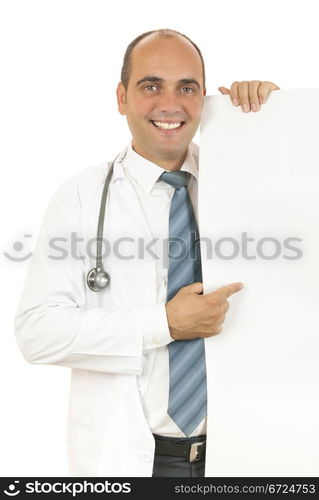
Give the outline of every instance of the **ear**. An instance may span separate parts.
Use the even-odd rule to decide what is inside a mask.
[[[126,113],[126,91],[124,86],[121,81],[118,85],[116,92],[117,96],[118,108],[119,113],[123,115],[127,114]]]

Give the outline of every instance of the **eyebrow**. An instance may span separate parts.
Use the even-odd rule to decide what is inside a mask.
[[[137,86],[145,82],[149,82],[160,83],[164,81],[164,79],[159,77],[153,76],[145,76],[136,83],[136,87]],[[177,83],[185,85],[188,84],[195,84],[200,90],[200,85],[198,81],[196,79],[190,78],[185,78],[178,81],[179,82]]]

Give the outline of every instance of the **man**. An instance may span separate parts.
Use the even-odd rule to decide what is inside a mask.
[[[197,207],[198,149],[191,141],[199,125],[206,90],[204,63],[198,47],[184,35],[171,30],[159,30],[141,35],[130,44],[125,55],[117,96],[119,111],[126,117],[133,138],[115,163],[106,212],[104,237],[118,250],[119,243],[143,242],[145,249],[151,240],[183,242],[185,253],[174,258],[170,247],[167,267],[163,257],[130,258],[127,254],[111,255],[104,260],[104,267],[111,277],[109,286],[101,293],[95,293],[86,287],[86,275],[95,262],[86,245],[95,235],[102,190],[110,164],[86,168],[63,183],[49,204],[29,269],[15,321],[17,339],[22,353],[29,362],[61,365],[72,368],[68,430],[68,446],[71,476],[203,476],[205,468],[205,446],[207,415],[206,371],[203,339],[220,333],[229,306],[228,297],[240,290],[242,283],[228,284],[216,291],[203,295],[200,255],[195,250],[196,244],[187,240],[192,232],[198,243]],[[244,112],[258,111],[276,85],[270,82],[233,82],[231,89],[220,87]],[[68,242],[75,231],[80,255],[48,256],[48,243],[60,236]]]

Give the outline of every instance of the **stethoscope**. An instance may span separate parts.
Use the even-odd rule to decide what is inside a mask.
[[[97,235],[96,258],[96,266],[89,271],[87,275],[87,284],[90,289],[95,292],[99,292],[105,289],[108,285],[110,281],[110,275],[104,270],[102,262],[102,250],[103,230],[105,215],[106,201],[110,182],[113,171],[114,166],[117,156],[113,161],[110,168],[106,178],[102,194],[98,222]]]

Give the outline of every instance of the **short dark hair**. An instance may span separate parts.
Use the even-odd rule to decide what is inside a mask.
[[[131,72],[131,66],[132,52],[135,46],[143,39],[152,34],[158,34],[159,36],[170,37],[174,37],[179,36],[183,37],[189,41],[194,47],[198,53],[200,57],[202,63],[203,79],[203,85],[205,89],[205,66],[203,57],[201,52],[199,48],[189,37],[184,34],[172,29],[159,29],[145,32],[135,38],[128,46],[124,55],[124,57],[121,72],[121,81],[127,91],[127,89],[129,80]]]

